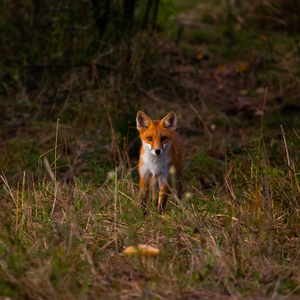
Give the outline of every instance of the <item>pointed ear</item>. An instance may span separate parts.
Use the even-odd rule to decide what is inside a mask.
[[[176,129],[177,121],[177,117],[175,112],[173,111],[172,111],[166,115],[161,121],[162,124],[164,128],[169,128],[174,130]]]
[[[140,132],[140,130],[144,130],[148,129],[148,128],[150,125],[152,121],[144,112],[140,111],[138,111],[136,120],[137,124],[137,128]]]

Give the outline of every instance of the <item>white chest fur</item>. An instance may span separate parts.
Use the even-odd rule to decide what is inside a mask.
[[[168,180],[169,176],[169,164],[171,160],[171,159],[168,154],[171,144],[171,142],[167,143],[163,150],[163,152],[159,155],[153,154],[153,151],[149,148],[149,144],[143,142],[144,154],[142,155],[142,159],[144,163],[142,167],[141,168],[141,175],[144,179],[146,177],[148,173],[150,173],[154,176],[160,175],[161,176],[166,180]]]

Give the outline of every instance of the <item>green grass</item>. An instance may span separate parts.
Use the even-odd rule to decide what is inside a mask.
[[[0,61],[0,142],[1,185],[0,189],[0,298],[30,299],[222,299],[256,297],[299,297],[299,175],[300,125],[298,115],[299,68],[298,33],[294,32],[296,18],[284,18],[288,5],[271,0],[263,3],[221,1],[160,1],[157,31],[138,31],[145,10],[139,5],[135,13],[137,21],[133,36],[122,36],[121,13],[109,24],[106,35],[101,40],[94,29],[92,9],[84,3],[71,7],[70,3],[57,7],[50,1],[46,3],[51,10],[44,12],[46,30],[33,17],[32,3],[17,10],[16,17],[11,16],[10,0],[1,4],[6,13],[0,26],[7,34],[1,42],[4,46]],[[135,123],[136,112],[141,109],[157,119],[176,109],[185,147],[184,196],[180,203],[170,195],[165,215],[159,215],[151,205],[146,217],[138,206],[138,165],[139,145]],[[147,259],[123,254],[124,247],[146,243],[160,249],[159,255]],[[185,26],[178,47],[178,18],[202,23],[203,27]],[[268,86],[266,106],[262,116],[264,94],[261,89]],[[59,117],[57,152],[55,157],[56,126]],[[196,60],[199,53],[208,55],[209,60]],[[86,63],[73,68],[72,63]],[[191,102],[199,116],[190,108]],[[284,128],[285,144],[280,126]],[[117,167],[117,185],[114,176]],[[247,62],[245,69],[238,68]],[[49,65],[40,69],[39,64]],[[71,65],[68,69],[59,65]]]
[[[298,254],[298,242],[299,218],[296,200],[299,187],[297,181],[289,181],[287,168],[274,168],[265,156],[267,152],[260,147],[262,161],[258,166],[254,157],[251,161],[251,172],[247,173],[229,163],[227,173],[224,165],[225,184],[212,187],[209,194],[201,187],[196,188],[187,181],[184,188],[192,194],[183,198],[181,209],[174,198],[170,197],[165,215],[160,215],[153,209],[145,216],[137,204],[138,186],[131,178],[131,171],[125,168],[117,172],[117,187],[110,181],[96,189],[95,185],[86,181],[85,177],[73,178],[69,185],[55,184],[50,180],[41,180],[48,174],[44,170],[40,180],[32,180],[32,173],[24,172],[22,181],[13,184],[5,183],[1,204],[1,239],[0,252],[1,258],[0,281],[1,296],[18,298],[57,297],[66,299],[77,298],[111,298],[126,293],[125,298],[137,297],[141,299],[156,297],[178,299],[189,293],[206,291],[243,297],[254,295],[264,296],[297,294],[299,279],[296,274],[299,267]],[[159,256],[145,259],[125,256],[122,252],[127,245],[149,244],[160,249]],[[196,159],[195,163],[208,168],[210,159],[204,156]],[[56,188],[57,194],[55,209],[51,216],[51,212]]]

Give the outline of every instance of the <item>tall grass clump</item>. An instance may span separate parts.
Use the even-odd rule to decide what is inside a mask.
[[[262,297],[269,299],[299,299],[299,153],[300,148],[299,97],[299,46],[296,28],[299,22],[298,4],[285,1],[174,1],[126,0],[70,2],[5,0],[0,3],[0,50],[0,295],[1,299],[234,299]],[[173,183],[165,214],[158,214],[153,203],[145,216],[138,204],[139,191],[137,166],[140,145],[135,124],[136,112],[141,109],[158,119],[172,109],[176,110],[185,148],[184,195],[181,200],[175,196]],[[161,250],[156,257],[127,256],[122,252],[126,247],[147,244]]]
[[[224,184],[212,187],[209,193],[200,186],[185,183],[186,194],[182,201],[171,196],[166,214],[158,214],[153,207],[145,217],[138,205],[138,186],[131,177],[132,170],[126,167],[110,172],[105,183],[98,188],[92,183],[85,183],[73,175],[68,184],[50,177],[54,164],[42,172],[40,178],[35,179],[31,172],[24,172],[22,180],[17,182],[8,181],[4,174],[0,175],[3,185],[1,206],[0,285],[1,294],[5,297],[35,299],[39,297],[48,299],[61,298],[98,299],[102,297],[108,299],[122,295],[125,299],[135,297],[142,299],[155,297],[176,299],[193,297],[205,292],[243,297],[254,295],[267,296],[298,294],[299,279],[298,240],[299,224],[298,201],[299,197],[298,166],[294,161],[288,142],[283,140],[282,145],[284,165],[277,166],[270,160],[266,137],[262,136],[254,140],[241,160],[227,159],[224,169]],[[156,258],[143,259],[126,257],[122,252],[127,245],[149,244],[161,250]]]

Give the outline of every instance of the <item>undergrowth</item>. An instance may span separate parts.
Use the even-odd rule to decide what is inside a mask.
[[[6,33],[1,41],[0,74],[0,165],[1,169],[0,204],[0,298],[27,299],[229,299],[263,296],[275,298],[286,295],[289,299],[299,294],[299,150],[300,144],[299,99],[299,34],[295,29],[299,23],[299,4],[294,0],[294,11],[288,1],[264,1],[154,1],[159,7],[151,6],[147,16],[142,1],[136,1],[135,22],[131,29],[123,18],[122,1],[111,1],[110,19],[105,19],[105,9],[99,6],[100,14],[108,23],[102,33],[93,5],[98,1],[57,4],[51,0],[45,2],[45,7],[39,6],[39,0],[18,6],[18,1],[7,0],[0,4],[2,10],[0,30]],[[184,193],[182,202],[170,195],[165,214],[159,215],[153,206],[145,217],[138,205],[138,178],[137,165],[140,145],[135,123],[136,113],[140,109],[157,119],[172,109],[176,111],[185,148]],[[146,259],[122,254],[126,246],[148,244],[161,250],[158,256]]]
[[[141,299],[156,298],[188,299],[188,292],[206,290],[241,297],[254,295],[269,296],[298,294],[299,283],[299,241],[299,190],[298,167],[286,148],[290,167],[279,168],[272,165],[262,138],[258,138],[243,158],[249,162],[248,169],[242,170],[233,159],[225,159],[223,183],[211,188],[210,193],[201,188],[185,183],[186,192],[182,202],[170,197],[165,214],[159,215],[153,207],[145,217],[138,205],[138,187],[131,177],[132,170],[125,167],[109,173],[105,184],[96,189],[94,184],[73,176],[68,184],[49,180],[47,170],[42,171],[39,180],[34,179],[31,172],[24,171],[22,181],[10,185],[4,174],[0,176],[4,184],[1,202],[0,288],[2,296],[14,298],[45,299],[101,298],[110,299],[121,293],[124,300],[136,296]],[[149,244],[161,250],[156,258],[141,259],[126,256],[122,252],[127,245]]]

